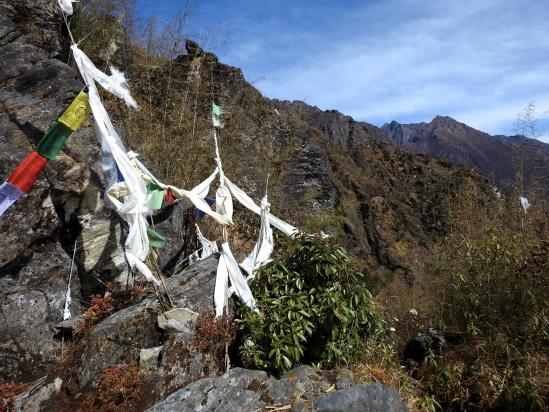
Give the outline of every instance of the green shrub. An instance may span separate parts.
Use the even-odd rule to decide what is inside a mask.
[[[505,412],[521,411],[536,412],[541,412],[547,409],[544,401],[541,397],[535,384],[533,384],[529,379],[524,379],[521,381],[508,385],[498,399],[494,410]]]
[[[292,238],[286,253],[267,266],[260,270],[250,285],[260,309],[260,314],[253,313],[242,306],[238,307],[241,337],[240,353],[246,366],[279,371],[287,370],[299,363],[312,363],[320,367],[330,367],[340,364],[347,364],[354,360],[368,340],[379,336],[384,332],[383,322],[372,305],[371,295],[364,285],[364,275],[355,269],[345,249],[330,242],[307,235]]]
[[[544,410],[548,392],[545,383],[549,328],[547,282],[549,271],[549,244],[547,240],[547,216],[544,210],[533,208],[525,215],[516,202],[508,206],[505,201],[497,198],[484,204],[475,201],[472,192],[463,192],[451,211],[453,228],[437,248],[438,255],[433,274],[441,286],[441,306],[439,314],[441,322],[453,341],[449,340],[448,350],[436,359],[436,365],[421,373],[426,392],[437,400],[445,410]]]
[[[453,322],[471,335],[482,334],[491,334],[495,330],[505,333],[512,341],[519,340],[541,338],[547,335],[547,324],[546,311],[547,307],[546,294],[542,285],[547,275],[547,261],[548,251],[545,243],[532,240],[526,241],[522,236],[497,230],[491,230],[478,239],[474,239],[456,236],[449,243],[446,266],[452,276],[446,300],[446,319]]]

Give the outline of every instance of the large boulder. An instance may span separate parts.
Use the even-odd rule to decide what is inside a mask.
[[[315,405],[317,412],[338,412],[342,411],[349,412],[375,411],[394,412],[402,412],[407,411],[407,408],[396,391],[379,382],[372,384],[366,384],[358,385],[345,389],[336,391],[322,396]]]
[[[215,276],[218,258],[215,254],[208,258],[198,262],[189,268],[177,273],[166,281],[166,290],[176,309],[165,308],[159,301],[155,293],[147,295],[137,302],[115,313],[102,321],[90,330],[82,339],[75,342],[77,358],[76,366],[78,383],[81,388],[89,386],[96,387],[99,383],[99,377],[104,370],[112,366],[120,364],[138,365],[144,354],[148,357],[145,365],[140,365],[143,373],[156,376],[154,381],[158,383],[160,393],[164,393],[176,385],[216,373],[219,369],[212,362],[208,365],[209,358],[192,350],[190,344],[190,339],[194,330],[193,317],[181,322],[186,329],[185,333],[161,328],[158,323],[160,318],[160,326],[164,326],[163,319],[174,316],[179,312],[213,312],[213,293],[215,285]],[[159,350],[159,355],[156,363],[148,356],[147,349]]]
[[[149,412],[188,411],[196,412],[203,411],[232,411],[247,412],[274,409],[300,411],[313,410],[327,412],[357,412],[361,411],[384,412],[403,412],[408,410],[406,405],[395,391],[382,384],[352,385],[352,373],[346,370],[325,372],[316,370],[308,366],[300,366],[286,373],[279,379],[267,376],[267,372],[237,368],[231,370],[219,377],[202,379],[184,387],[148,409]]]
[[[430,326],[423,331],[416,334],[406,345],[403,355],[403,360],[409,367],[414,368],[420,366],[426,366],[430,357],[433,355],[440,355],[446,347],[446,341],[443,333],[431,326]]]
[[[27,381],[44,374],[48,367],[59,361],[62,355],[62,341],[54,339],[56,331],[54,327],[62,318],[70,272],[71,260],[58,243],[52,242],[37,247],[29,261],[17,272],[0,278],[0,301],[2,316],[0,320],[2,334],[0,334],[0,379],[5,380]],[[71,284],[71,296],[79,296],[79,283],[77,274],[73,273]],[[81,303],[75,298],[70,305],[71,313],[76,314],[81,311]]]

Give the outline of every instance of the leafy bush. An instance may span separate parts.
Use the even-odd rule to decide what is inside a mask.
[[[542,208],[534,207],[525,214],[516,201],[518,194],[513,195],[509,202],[496,196],[491,200],[479,202],[472,191],[465,190],[460,196],[451,210],[453,228],[438,247],[438,255],[433,274],[440,286],[440,320],[453,338],[446,352],[437,358],[431,370],[421,371],[426,392],[437,400],[445,410],[544,410],[547,397],[546,370],[549,329],[547,282],[549,271],[549,244],[547,240],[547,212]]]
[[[329,367],[340,364],[347,364],[353,360],[369,338],[373,338],[384,332],[383,323],[373,307],[370,293],[364,285],[364,275],[355,269],[345,249],[330,242],[307,235],[292,238],[286,253],[259,271],[250,285],[259,306],[261,314],[253,313],[242,306],[238,307],[241,337],[240,353],[245,364],[258,368],[280,371],[289,369],[301,362],[314,363],[321,367]]]
[[[546,243],[533,240],[526,240],[519,234],[506,233],[500,230],[491,230],[479,239],[475,239],[458,236],[451,239],[446,257],[447,268],[452,276],[446,300],[446,319],[452,321],[470,335],[481,333],[503,332],[512,340],[521,340],[547,337],[549,332],[546,312],[547,308],[546,293],[542,286],[548,273],[547,261],[549,250]]]
[[[525,411],[540,412],[546,410],[546,404],[539,394],[536,385],[526,378],[522,381],[518,380],[518,383],[513,383],[507,386],[498,399],[494,409],[502,412]]]

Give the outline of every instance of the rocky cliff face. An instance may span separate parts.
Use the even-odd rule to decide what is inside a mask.
[[[121,259],[123,226],[103,205],[99,146],[89,120],[78,132],[72,135],[58,158],[48,163],[45,170],[29,194],[22,197],[0,219],[0,330],[0,381],[26,381],[42,376],[61,356],[61,342],[54,339],[54,326],[61,321],[73,253],[75,257],[71,287],[73,299],[71,310],[73,315],[79,314],[92,292],[104,289],[100,282],[107,282],[125,273],[126,265]],[[68,66],[56,58],[61,54],[60,19],[56,2],[40,1],[0,1],[0,107],[0,174],[3,181],[25,157],[83,87],[78,75]],[[175,213],[162,224],[173,242],[164,260],[177,255],[181,248],[181,214]]]
[[[52,338],[54,333],[53,326],[61,318],[71,261],[64,238],[63,227],[72,204],[84,195],[99,151],[92,145],[81,144],[83,140],[94,141],[90,127],[84,127],[68,144],[59,162],[50,163],[30,194],[25,196],[0,219],[0,280],[2,319],[0,380],[22,380],[38,377],[57,359],[60,346]],[[71,100],[82,85],[73,71],[52,56],[60,51],[56,27],[59,18],[52,18],[55,9],[44,4],[38,9],[26,9],[25,1],[0,5],[1,33],[0,53],[3,63],[0,72],[0,100],[2,107],[0,115],[0,172],[4,180],[28,153]],[[76,275],[72,287],[75,296],[79,296],[79,279]],[[81,309],[80,303],[76,298],[72,310],[76,315]],[[39,23],[37,26],[32,19],[35,14]]]
[[[271,100],[272,104],[279,109],[287,112],[292,113],[302,119],[305,123],[322,132],[328,139],[331,144],[340,146],[351,150],[355,147],[373,140],[388,142],[392,142],[385,133],[377,127],[367,123],[355,121],[352,117],[343,114],[335,110],[330,110],[324,111],[300,101],[288,102],[290,101]]]
[[[493,136],[474,129],[449,117],[437,116],[430,123],[401,124],[395,121],[381,127],[398,145],[413,151],[447,159],[479,170],[496,183],[508,187],[523,176],[526,188],[533,184],[542,185],[549,180],[549,145],[543,143],[536,140],[518,136],[511,137],[499,136]]]
[[[429,248],[448,228],[447,207],[464,182],[471,181],[483,188],[479,191],[487,193],[487,182],[479,175],[450,163],[401,149],[383,130],[364,122],[359,122],[334,110],[324,111],[301,102],[271,101],[278,111],[303,127],[311,127],[322,134],[323,148],[329,167],[330,181],[337,193],[334,211],[349,247],[357,255],[365,258],[370,272],[389,270],[392,274],[397,273],[403,276],[409,283],[413,283],[414,277],[424,271],[424,264]]]

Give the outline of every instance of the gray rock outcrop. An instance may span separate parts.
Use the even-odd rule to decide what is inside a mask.
[[[319,371],[307,366],[300,366],[282,375],[280,379],[269,377],[266,372],[239,368],[232,369],[220,377],[203,379],[190,384],[172,394],[149,409],[148,412],[232,411],[247,412],[274,409],[298,411],[314,410],[321,412],[357,412],[361,411],[382,412],[403,412],[408,410],[406,405],[395,391],[382,384],[352,385],[352,372],[345,370],[334,372]]]
[[[119,364],[137,364],[141,357],[142,350],[163,346],[161,356],[162,360],[152,372],[159,382],[167,382],[167,387],[172,387],[167,375],[186,381],[190,379],[189,374],[198,373],[194,378],[201,377],[201,371],[191,371],[191,360],[184,357],[190,353],[187,343],[193,331],[190,319],[195,317],[190,315],[183,319],[181,312],[188,314],[192,312],[191,307],[196,312],[213,311],[213,294],[215,283],[215,274],[217,266],[217,255],[212,256],[173,276],[166,281],[166,289],[176,309],[165,311],[154,294],[146,296],[140,301],[117,312],[102,321],[91,330],[77,346],[87,348],[79,359],[78,372],[78,379],[80,386],[97,385],[99,376],[106,368]],[[158,319],[172,318],[172,315],[179,319],[186,331],[170,337],[174,331],[163,332],[158,323]],[[176,351],[184,352],[181,365],[178,366]],[[171,357],[175,359],[169,365],[167,361]]]

